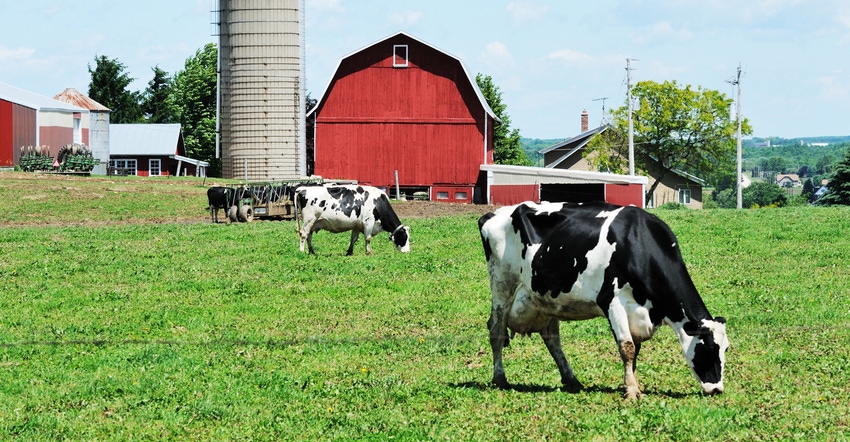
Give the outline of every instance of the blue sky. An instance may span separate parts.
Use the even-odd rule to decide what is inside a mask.
[[[626,93],[626,58],[634,58],[632,80],[671,81],[718,90],[733,98],[737,91],[728,83],[740,63],[744,69],[742,110],[753,126],[755,136],[801,137],[850,134],[850,2],[843,0],[700,0],[518,1],[477,0],[431,1],[306,0],[307,87],[314,98],[321,95],[341,57],[401,30],[461,59],[469,72],[489,74],[500,88],[514,128],[519,128],[523,136],[535,138],[565,138],[578,134],[581,110],[588,110],[592,126],[602,119],[602,97],[607,108],[623,105]],[[185,60],[209,42],[213,42],[213,0],[132,1],[40,0],[0,2],[0,81],[50,97],[71,86],[85,93],[90,79],[87,68],[98,54],[121,61],[135,81],[130,88],[141,91],[152,77],[151,68],[156,65],[172,74],[183,67]]]

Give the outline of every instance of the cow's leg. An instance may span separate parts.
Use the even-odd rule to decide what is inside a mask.
[[[502,354],[503,348],[510,345],[510,338],[507,331],[507,319],[511,297],[506,284],[495,283],[491,283],[492,301],[491,314],[487,323],[491,348],[493,355],[493,373],[492,384],[501,389],[509,389],[510,385],[507,381],[503,365]]]
[[[299,233],[300,237],[300,244],[299,248],[300,252],[304,252],[305,242],[308,246],[309,254],[315,254],[312,245],[312,234],[313,222],[306,222],[302,227]]]
[[[555,318],[551,318],[545,329],[540,332],[541,336],[550,354],[557,364],[561,377],[561,381],[565,389],[569,392],[575,393],[581,390],[584,386],[577,380],[563,352],[559,334],[560,321]]]
[[[372,255],[373,253],[371,247],[371,242],[372,236],[364,233],[364,239],[366,250],[366,254],[368,255]]]
[[[352,232],[351,238],[350,245],[346,253],[347,257],[353,255],[354,246],[358,238],[359,234],[359,233],[355,228]],[[368,246],[368,242],[367,244],[367,254],[371,254],[369,252]]]
[[[212,224],[213,223],[217,223],[217,212],[218,210],[212,205],[210,205],[209,207],[211,219]]]
[[[632,337],[628,323],[628,316],[624,306],[620,303],[619,299],[615,296],[609,305],[608,314],[609,323],[616,340],[621,358],[623,362],[624,374],[624,396],[630,399],[639,397],[641,393],[635,374],[635,362],[639,348]]]

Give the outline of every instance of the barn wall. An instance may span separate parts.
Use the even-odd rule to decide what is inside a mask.
[[[317,111],[315,153],[315,173],[328,178],[345,178],[379,186],[393,183],[395,169],[399,171],[399,181],[402,186],[428,186],[434,183],[474,185],[478,176],[479,167],[493,151],[485,152],[485,123],[486,113],[460,63],[455,59],[405,35],[397,35],[352,55],[342,61]],[[393,45],[408,45],[408,67],[393,67]],[[492,141],[492,120],[487,131]]]
[[[535,184],[527,184],[523,185],[516,184],[512,185],[494,185],[490,187],[490,203],[500,205],[511,205],[520,203],[526,201],[532,201],[539,202],[540,198],[539,192],[539,185]]]
[[[73,128],[69,127],[53,126],[39,126],[39,144],[43,146],[49,146],[49,151],[51,156],[56,156],[62,146],[73,142]]]
[[[0,100],[0,166],[10,166],[14,165],[14,151],[16,148],[13,143],[13,125],[14,121],[13,118],[12,103],[4,100]]]

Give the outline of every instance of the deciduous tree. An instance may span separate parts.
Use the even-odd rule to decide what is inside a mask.
[[[497,123],[494,128],[494,160],[496,164],[519,165],[532,165],[521,146],[521,137],[519,129],[510,129],[511,120],[506,111],[507,105],[502,102],[502,93],[498,86],[493,84],[491,76],[478,73],[475,80],[485,99],[497,117],[501,120],[501,124]]]
[[[194,158],[210,162],[210,175],[220,175],[221,169],[220,160],[215,158],[215,154],[217,82],[217,45],[210,43],[197,51],[194,56],[187,59],[183,70],[177,72],[173,79],[171,99],[176,118],[181,123],[187,155]]]
[[[632,93],[638,104],[633,114],[635,169],[645,172],[656,163],[660,166],[660,173],[653,176],[647,198],[653,193],[663,178],[673,170],[679,169],[694,174],[712,184],[735,167],[735,156],[737,123],[729,119],[729,108],[732,101],[720,92],[699,87],[681,86],[675,81],[656,82],[642,81],[633,86]],[[624,173],[628,168],[627,142],[614,143],[602,143],[589,147],[588,155],[598,155],[597,162],[605,165],[612,172]],[[612,111],[614,129],[620,134],[627,134],[628,120],[628,104]],[[751,128],[746,119],[741,126],[743,134],[751,134]],[[627,139],[620,135],[619,140]]]

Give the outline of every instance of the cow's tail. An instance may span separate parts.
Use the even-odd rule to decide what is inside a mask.
[[[301,225],[301,221],[300,213],[301,209],[299,206],[299,200],[297,190],[293,196],[294,213],[296,224],[296,231],[300,236]]]

